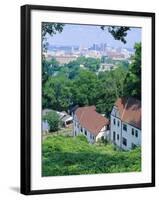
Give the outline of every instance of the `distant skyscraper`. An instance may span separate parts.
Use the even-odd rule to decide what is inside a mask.
[[[104,43],[104,51],[108,50],[107,49],[107,43]]]
[[[93,44],[93,50],[96,50],[96,44]]]

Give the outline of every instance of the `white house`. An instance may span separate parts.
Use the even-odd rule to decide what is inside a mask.
[[[60,112],[56,111],[57,115],[58,114],[63,126],[66,127],[70,127],[68,126],[72,125],[73,121],[73,117],[66,112],[64,111]]]
[[[42,130],[43,134],[45,134],[49,132],[50,128],[49,124],[48,124],[47,120],[42,120]]]
[[[110,118],[110,137],[111,141],[119,147],[125,150],[129,150],[141,145],[141,102],[134,98],[131,97],[127,98],[120,98],[116,101],[114,106],[113,107]]]
[[[108,127],[109,125],[109,120],[100,114],[96,112],[96,107],[94,106],[88,106],[86,107],[81,107],[77,108],[73,116],[73,136],[78,136],[76,135],[82,134],[86,136],[88,141],[91,143],[93,143],[97,141],[99,139],[103,137],[104,138],[108,137],[109,133]]]

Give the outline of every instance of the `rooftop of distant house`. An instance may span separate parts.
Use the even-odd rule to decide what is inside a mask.
[[[125,122],[137,128],[141,129],[141,101],[131,97],[121,97],[123,98],[118,98],[116,102],[115,101],[115,106],[116,106],[119,112],[120,119]]]
[[[96,107],[94,106],[87,106],[85,107],[81,107],[77,108],[76,112],[75,110],[76,117],[77,115],[78,120],[82,127],[86,128],[87,130],[96,136],[97,136],[99,132],[100,132],[103,127],[109,124],[109,120],[108,119],[97,112],[96,111]]]
[[[65,111],[61,111],[61,112],[50,109],[45,109],[43,110],[42,111],[42,115],[44,116],[50,112],[54,111],[55,112],[57,113],[60,119],[60,120],[65,121],[69,119],[72,119],[72,116],[70,115]]]
[[[42,110],[42,115],[44,116],[50,112],[54,111],[51,109],[46,109],[48,108]]]

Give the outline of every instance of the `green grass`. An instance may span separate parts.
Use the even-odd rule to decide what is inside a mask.
[[[47,137],[43,140],[42,149],[42,176],[53,176],[72,175],[89,174],[106,173],[129,172],[134,172],[141,171],[141,152],[139,147],[131,151],[123,151],[117,150],[110,144],[104,145],[92,144],[94,145],[89,144],[84,136],[73,137],[61,135],[56,135]]]

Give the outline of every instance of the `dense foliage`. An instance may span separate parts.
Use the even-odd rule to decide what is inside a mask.
[[[43,146],[42,148],[43,152],[42,163],[43,161],[42,168],[42,176],[55,176],[70,175],[89,174],[106,173],[129,172],[141,171],[141,152],[139,147],[131,151],[125,151],[115,150],[113,146],[109,144],[105,145],[100,145],[96,144],[92,145],[89,144],[84,136],[71,137],[67,136],[58,135],[56,136],[50,136],[46,138],[43,142]]]
[[[114,102],[117,98],[124,95],[124,82],[127,72],[124,68],[118,66],[118,68],[109,72],[102,72],[97,75],[89,70],[83,69],[79,69],[73,73],[77,74],[79,76],[75,75],[74,79],[70,79],[67,74],[68,72],[54,76],[50,76],[46,82],[43,86],[43,108],[49,108],[60,111],[65,110],[67,111],[69,106],[73,104],[78,104],[79,106],[90,105],[96,105],[98,111],[102,113],[108,114],[111,109]]]
[[[132,62],[129,67],[129,71],[126,78],[124,83],[125,87],[125,93],[126,97],[128,95],[138,98],[136,99],[141,99],[141,43],[136,43],[135,46],[135,54],[132,59]]]
[[[42,88],[43,96],[43,108],[49,108],[60,111],[65,110],[67,111],[69,106],[77,104],[80,106],[89,105],[95,105],[98,112],[108,115],[112,108],[113,104],[117,98],[125,95],[125,88],[124,84],[129,70],[129,65],[127,61],[116,61],[115,65],[116,69],[109,71],[102,72],[98,72],[101,60],[100,59],[80,57],[78,59],[62,66],[54,59],[47,61],[43,62],[43,90]],[[104,62],[107,63],[107,58]]]

